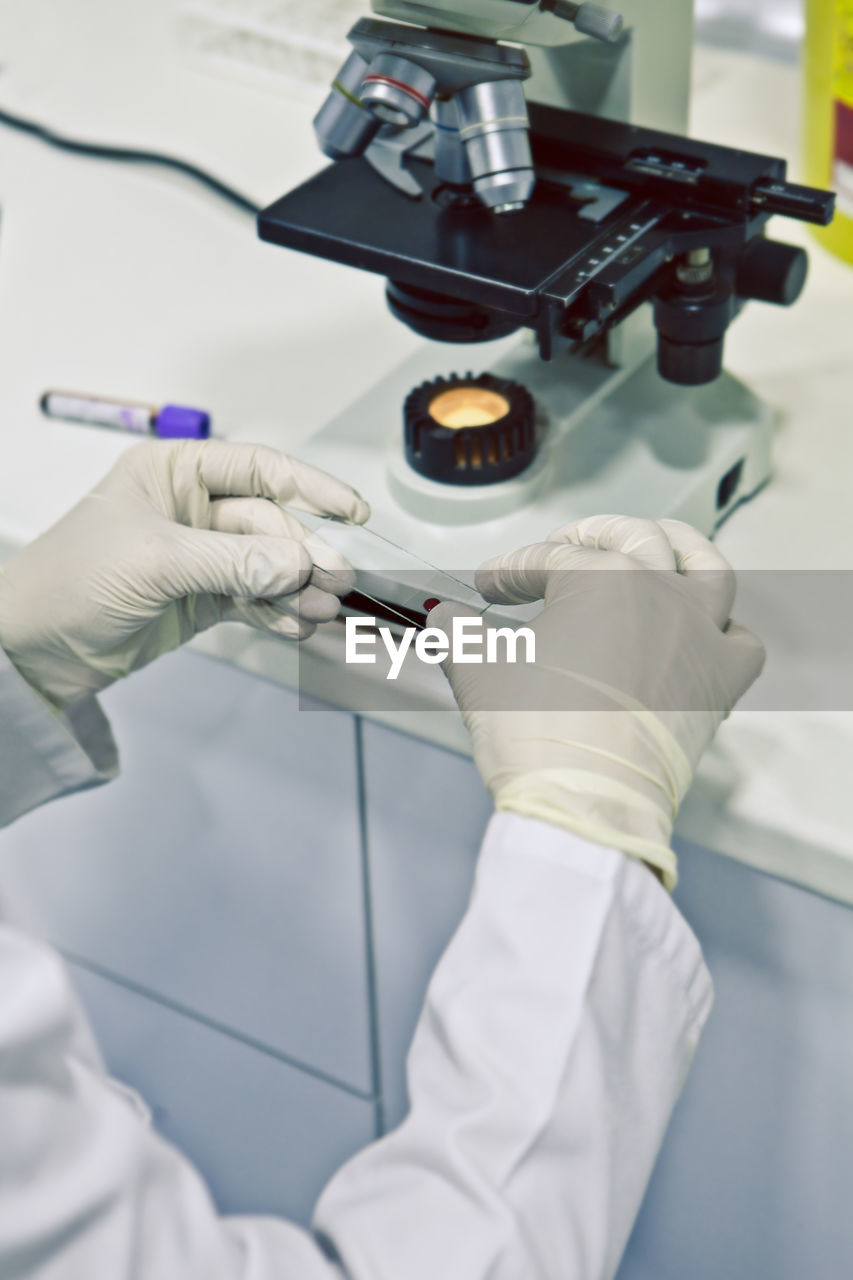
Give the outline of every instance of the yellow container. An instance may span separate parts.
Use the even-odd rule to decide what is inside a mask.
[[[804,71],[805,107],[804,136],[806,181],[812,185],[831,188],[837,192],[837,210],[833,223],[827,228],[815,229],[815,234],[833,253],[853,263],[853,0],[806,0],[807,24]]]

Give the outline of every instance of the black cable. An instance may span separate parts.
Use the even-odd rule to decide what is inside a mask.
[[[201,183],[217,194],[253,216],[260,212],[260,207],[248,198],[213,175],[191,163],[170,155],[148,150],[99,144],[66,137],[32,120],[19,116],[0,108],[0,124],[29,135],[55,148],[79,155],[118,162],[156,165],[177,171]]]

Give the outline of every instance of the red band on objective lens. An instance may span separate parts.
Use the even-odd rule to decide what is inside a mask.
[[[399,89],[414,99],[427,110],[430,106],[430,100],[411,86],[403,82],[388,76],[373,74],[364,77],[362,84],[379,83],[383,83],[395,88]]]

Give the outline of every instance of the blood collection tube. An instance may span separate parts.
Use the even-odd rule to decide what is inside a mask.
[[[163,439],[206,439],[211,433],[211,418],[207,412],[186,406],[168,405],[159,408],[149,404],[58,390],[51,390],[44,393],[40,401],[41,410],[48,417],[100,426],[141,435],[153,435]]]

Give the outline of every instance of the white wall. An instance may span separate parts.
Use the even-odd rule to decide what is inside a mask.
[[[804,0],[696,0],[695,7],[697,35],[699,39],[724,47],[740,49],[788,59],[797,58],[804,27]]]

